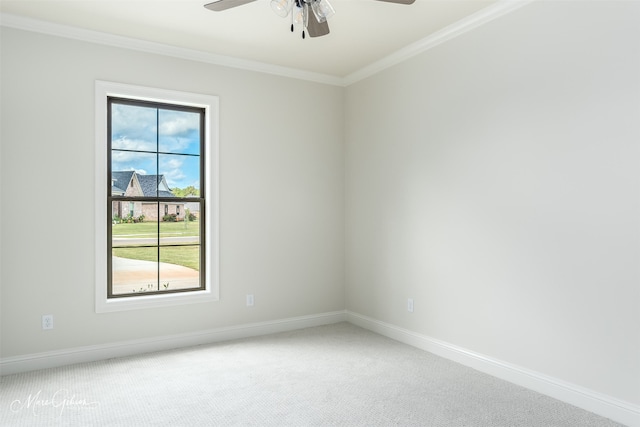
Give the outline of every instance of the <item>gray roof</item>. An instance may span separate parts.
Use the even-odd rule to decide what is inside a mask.
[[[158,185],[163,179],[163,175],[145,175],[137,174],[138,180],[143,191],[143,195],[146,197],[155,197],[156,195],[159,197],[176,197],[173,193],[166,191],[157,191]]]
[[[112,173],[112,194],[119,193],[124,194],[132,178],[134,171],[117,171]]]
[[[143,192],[143,197],[177,197],[169,191],[157,191],[158,183],[162,182],[164,178],[163,175],[147,175],[139,174],[134,171],[117,171],[112,173],[112,177],[115,181],[112,187],[112,192],[117,191],[124,193],[125,192],[132,177],[135,174]]]

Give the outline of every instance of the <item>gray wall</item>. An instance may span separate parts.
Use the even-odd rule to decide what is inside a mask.
[[[2,28],[2,245],[2,357],[8,357],[96,344],[206,330],[214,328],[335,311],[344,309],[343,258],[343,88],[238,70]],[[220,96],[221,301],[214,303],[104,314],[94,313],[94,85],[95,79]],[[322,133],[310,133],[320,119],[298,112],[312,99],[324,127]],[[39,321],[42,314],[54,314],[55,330],[43,332]],[[245,294],[255,294],[255,307],[245,307]]]
[[[348,88],[345,102],[347,309],[451,344],[631,402],[640,402],[640,172],[640,2],[536,2]],[[414,298],[415,313],[407,312],[407,298]]]

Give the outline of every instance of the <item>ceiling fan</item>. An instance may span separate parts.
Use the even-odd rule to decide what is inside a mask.
[[[305,28],[310,37],[317,37],[329,34],[329,30],[327,19],[335,14],[335,10],[328,0],[270,0],[271,7],[275,13],[283,18],[291,14],[291,32],[294,32],[295,26],[302,26],[302,38],[305,39]],[[203,6],[207,9],[218,12],[249,3],[256,0],[216,0]],[[409,5],[415,2],[415,0],[377,0],[392,3]]]

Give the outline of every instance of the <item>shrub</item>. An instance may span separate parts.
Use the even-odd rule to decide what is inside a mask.
[[[165,222],[177,222],[177,215],[175,214],[166,214],[168,215],[164,215],[162,219]]]
[[[197,216],[192,213],[191,212],[189,208],[188,208],[186,209],[185,210],[185,221],[195,221],[197,220]]]

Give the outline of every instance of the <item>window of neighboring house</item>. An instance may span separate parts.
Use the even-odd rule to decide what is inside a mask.
[[[103,219],[98,223],[105,228],[98,231],[96,262],[96,311],[101,312],[218,299],[217,189],[217,97],[168,91],[96,81],[97,163],[97,181],[105,186],[95,198]],[[204,213],[197,221],[182,222],[177,215],[169,215],[169,204],[193,203]],[[195,186],[196,190],[183,197],[178,189]],[[120,218],[119,213],[126,210],[129,214],[128,218]],[[127,188],[118,188],[118,182],[129,184]]]
[[[176,214],[179,218],[180,214],[180,205],[176,205]]]

